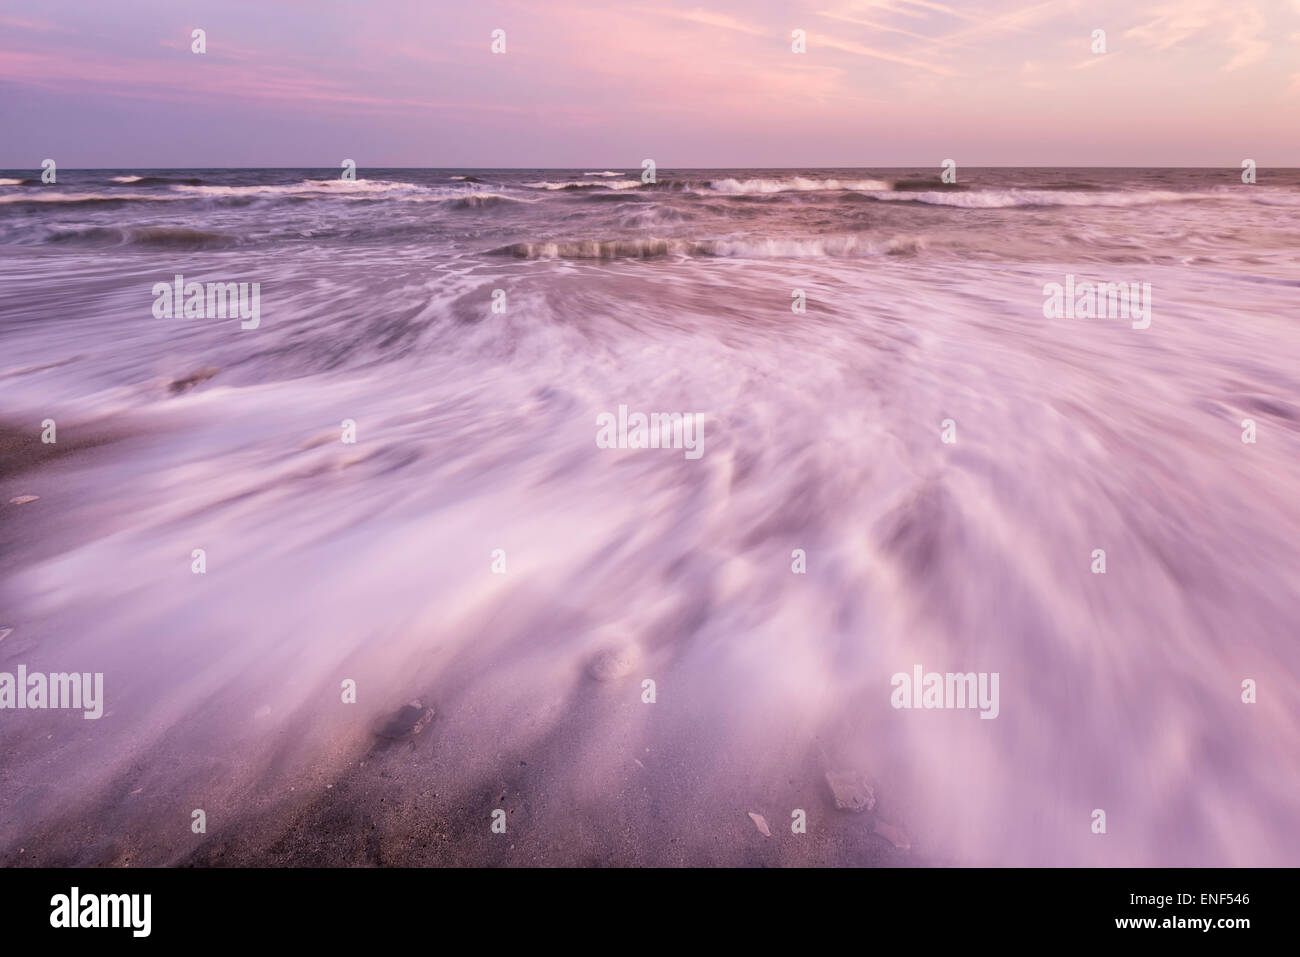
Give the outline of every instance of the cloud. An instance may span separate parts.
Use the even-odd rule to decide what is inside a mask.
[[[1179,0],[1155,8],[1155,16],[1147,22],[1125,32],[1124,36],[1161,51],[1177,47],[1187,47],[1202,50],[1226,47],[1230,57],[1219,69],[1231,71],[1265,60],[1270,50],[1270,44],[1263,36],[1270,31],[1267,18],[1246,0],[1239,0],[1231,4],[1222,4],[1217,0]]]
[[[810,50],[814,42],[819,47],[825,47],[865,57],[869,57],[913,67],[944,76],[956,76],[956,72],[945,67],[862,45],[858,43],[818,34],[815,38],[810,38]]]
[[[816,15],[839,21],[850,23],[878,31],[898,34],[922,41],[929,41],[933,38],[900,28],[885,25],[842,14],[826,11],[821,11]]]
[[[1071,70],[1078,70],[1091,68],[1104,60],[1110,60],[1120,56],[1120,51],[1111,51],[1104,54],[1094,54],[1070,67]]]
[[[682,20],[720,28],[755,36],[764,37],[772,36],[771,32],[765,29],[723,14],[697,9],[690,12],[684,13],[669,10],[661,11],[656,11]]]
[[[5,16],[0,16],[0,25],[15,29],[43,32],[59,31],[61,28],[54,24],[45,21],[19,17]]]

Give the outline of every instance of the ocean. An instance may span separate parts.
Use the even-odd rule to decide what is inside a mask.
[[[360,170],[348,182],[340,169],[118,170],[0,171],[0,672],[103,674],[103,715],[23,708],[0,716],[0,864],[747,864],[1292,865],[1300,852],[1300,332],[1300,170],[1166,169],[960,169],[951,185],[935,169],[661,170],[646,184],[639,169]],[[996,675],[997,709],[898,704],[896,676]],[[188,283],[256,286],[256,312],[187,315]],[[690,428],[699,456],[667,425],[652,448],[627,425],[638,414]],[[432,720],[396,744],[380,729],[411,705]],[[836,807],[847,780],[867,808]]]

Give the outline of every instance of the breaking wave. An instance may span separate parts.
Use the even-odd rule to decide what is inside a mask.
[[[195,186],[203,184],[199,177],[174,177],[146,175],[130,175],[128,176],[113,176],[110,181],[121,184],[142,185],[184,185]]]
[[[891,191],[878,194],[872,198],[882,201],[908,202],[976,209],[1047,206],[1128,206],[1218,198],[1218,194],[1163,191],[1108,191],[1045,189],[1012,189],[956,191]]]
[[[673,238],[656,238],[512,243],[489,252],[524,259],[563,259],[586,260],[642,259],[670,257],[691,258],[800,259],[847,258],[914,254],[926,248],[926,239],[918,236],[899,236],[883,240],[852,235],[819,238],[775,239],[697,240]]]
[[[353,196],[382,195],[421,192],[427,189],[417,184],[395,181],[360,179],[351,181],[339,179],[309,180],[294,184],[233,186],[229,185],[194,185],[187,183],[176,184],[175,190],[203,196],[223,197],[230,196],[331,195]]]
[[[237,240],[228,234],[192,228],[169,226],[138,226],[134,227],[88,227],[76,229],[53,229],[46,236],[45,241],[52,243],[98,245],[123,245],[159,248],[194,249],[230,246],[237,244]]]
[[[750,179],[741,181],[733,178],[709,181],[708,188],[716,192],[741,194],[766,193],[849,190],[874,192],[888,190],[892,187],[888,181],[871,179],[846,181],[832,179],[818,180],[799,177],[786,180]]]
[[[51,191],[39,191],[0,196],[0,204],[44,203],[70,205],[84,205],[122,203],[131,201],[152,202],[175,200],[181,198],[174,195],[158,194],[113,194],[91,193],[67,193]]]
[[[552,191],[602,189],[621,190],[637,188],[646,185],[637,180],[625,179],[623,180],[607,180],[602,182],[544,181],[525,183],[524,185],[530,188]]]
[[[503,194],[483,192],[451,197],[438,197],[436,201],[445,203],[452,209],[474,209],[491,207],[506,204],[528,204],[536,201],[519,197],[515,197]]]

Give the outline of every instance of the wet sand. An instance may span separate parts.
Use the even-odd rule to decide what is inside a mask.
[[[23,237],[0,256],[4,413],[25,431],[54,416],[65,457],[12,434],[0,513],[0,669],[104,674],[104,716],[25,710],[0,715],[0,861],[50,863],[766,863],[1266,866],[1296,860],[1299,657],[1289,629],[1300,603],[1297,578],[1300,342],[1291,317],[1297,193],[1286,183],[1240,190],[1211,171],[1005,171],[965,191],[899,191],[867,175],[691,174],[691,189],[568,190],[507,177],[491,202],[438,173],[340,186],[288,171],[202,173],[203,189],[122,209],[11,210]],[[175,276],[264,282],[262,325],[154,316],[153,283]],[[894,708],[891,675],[925,670],[1001,675],[999,715]],[[1125,318],[1049,318],[1043,296],[1068,277],[1151,285],[1148,329]],[[703,453],[601,446],[597,417],[621,409],[703,415]],[[134,241],[161,207],[187,224],[248,239],[203,250]],[[415,698],[437,712],[412,743],[376,751],[373,729]],[[827,770],[865,775],[880,803],[862,816],[831,806]],[[589,665],[614,640],[636,644],[631,671]],[[124,433],[120,441],[74,450],[92,424]],[[881,820],[911,837],[906,852],[873,832]],[[808,834],[789,833],[794,808],[808,811]],[[1091,830],[1093,809],[1110,814],[1105,838]],[[639,700],[644,679],[658,684],[655,704]]]
[[[803,866],[898,866],[918,863],[921,853],[900,828],[892,840],[874,831],[876,821],[903,821],[905,811],[884,799],[870,812],[838,810],[825,774],[833,765],[818,744],[781,779],[746,774],[740,756],[712,767],[716,779],[700,782],[701,757],[645,723],[636,670],[598,681],[587,668],[575,676],[544,736],[503,737],[494,755],[476,750],[477,723],[492,697],[438,685],[424,692],[436,714],[414,736],[390,741],[353,722],[338,725],[304,712],[298,732],[319,738],[327,757],[286,775],[274,738],[256,755],[209,755],[171,739],[201,740],[200,721],[185,720],[161,743],[135,752],[130,767],[91,792],[70,796],[72,811],[47,817],[0,851],[0,866]],[[76,503],[78,490],[117,455],[131,433],[99,424],[68,429],[52,447],[11,420],[0,427],[0,488],[7,499],[21,490],[40,494],[33,504],[0,506],[0,577],[27,561],[47,560],[83,517]],[[613,777],[578,782],[568,773],[594,741],[608,755]],[[0,650],[0,668],[10,668],[35,650],[29,622],[20,621]],[[54,735],[9,733],[0,739],[0,767],[32,748],[43,750]],[[242,784],[217,805],[198,796],[229,772],[237,764]],[[41,714],[38,731],[53,725],[64,734],[82,732],[79,716]],[[207,834],[185,833],[189,805],[203,805],[209,818]],[[18,814],[13,791],[0,786],[0,812]],[[103,519],[79,526],[87,537],[113,534]],[[492,811],[506,811],[506,833],[492,832]],[[791,832],[794,809],[805,811],[806,833]],[[772,836],[762,835],[748,814],[763,814]]]

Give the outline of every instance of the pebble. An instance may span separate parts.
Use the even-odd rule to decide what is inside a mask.
[[[752,820],[759,831],[766,837],[771,837],[771,832],[768,824],[763,815],[753,812],[749,812],[748,815]]]
[[[636,646],[629,642],[622,642],[604,650],[593,658],[588,668],[589,674],[598,681],[612,681],[630,674],[637,661]]]
[[[396,741],[415,737],[427,726],[434,716],[434,708],[425,708],[419,699],[415,699],[394,713],[380,720],[374,732],[376,736],[386,740]]]

